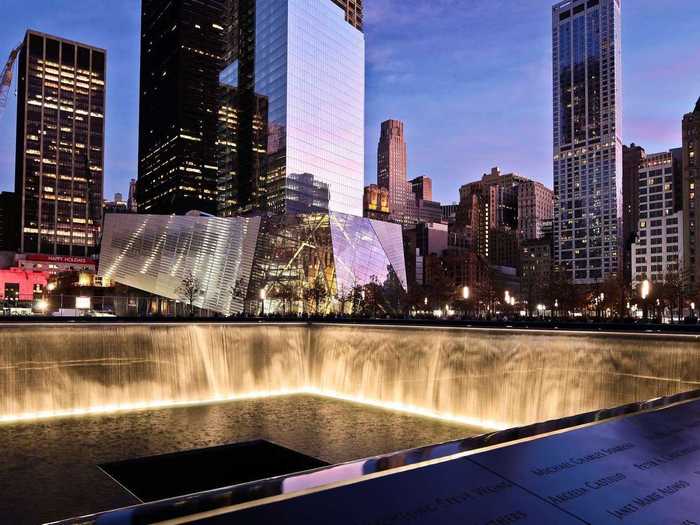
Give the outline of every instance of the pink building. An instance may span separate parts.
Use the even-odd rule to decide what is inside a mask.
[[[11,268],[0,270],[0,300],[20,300],[25,301],[33,299],[35,293],[42,293],[47,284],[50,272],[25,270],[20,268]]]

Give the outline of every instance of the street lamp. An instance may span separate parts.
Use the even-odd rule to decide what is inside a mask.
[[[650,282],[645,278],[642,283],[641,290],[641,296],[644,303],[644,311],[643,316],[644,320],[648,320],[648,301],[647,301],[650,291]]]
[[[261,310],[261,316],[265,315],[264,314],[264,310],[266,297],[266,290],[267,289],[263,288],[260,290]]]
[[[464,286],[462,291],[462,295],[464,300],[468,300],[470,296],[470,290],[468,286]]]
[[[36,308],[39,310],[42,315],[45,315],[48,308],[48,302],[44,299],[39,299],[36,304]]]

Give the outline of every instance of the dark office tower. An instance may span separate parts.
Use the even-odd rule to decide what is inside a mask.
[[[646,156],[645,149],[633,143],[629,146],[623,146],[623,178],[622,182],[623,194],[623,234],[622,238],[623,262],[623,273],[625,282],[630,283],[632,276],[632,258],[631,247],[639,226],[639,169]]]
[[[225,67],[221,79],[235,95],[235,102],[226,105],[238,114],[235,133],[220,139],[220,143],[235,142],[235,156],[228,156],[220,186],[231,188],[225,204],[228,209],[244,212],[262,209],[276,214],[305,209],[313,211],[325,206],[331,210],[361,216],[364,178],[364,35],[353,22],[359,20],[358,1],[340,2],[329,0],[226,0],[226,38]],[[260,133],[265,135],[261,145]]]
[[[105,77],[106,56],[105,50],[28,30],[19,57],[17,138],[15,191],[20,212],[19,239],[21,252],[76,256],[86,256],[92,254],[97,243],[102,219],[104,147]]]
[[[700,281],[700,258],[697,250],[700,245],[700,226],[698,222],[698,209],[700,209],[700,199],[698,199],[698,189],[697,185],[700,181],[700,100],[699,98],[694,110],[684,116],[682,126],[682,136],[683,144],[682,148],[683,166],[682,184],[683,190],[683,211],[685,259],[685,265],[689,272],[690,279],[696,286]]]
[[[554,218],[554,256],[561,269],[577,284],[594,284],[619,271],[619,254],[622,207],[622,172],[621,9],[620,0],[568,0],[558,3],[552,8],[553,94],[553,176],[556,199]]]
[[[219,75],[223,61],[224,45],[224,0],[142,0],[139,148],[139,167],[137,199],[139,211],[144,213],[167,214],[184,214],[193,209],[215,214],[217,170],[216,139],[217,128]]]
[[[361,31],[363,30],[363,8],[362,4],[363,0],[331,0],[336,4],[345,10],[345,18],[349,23]]]

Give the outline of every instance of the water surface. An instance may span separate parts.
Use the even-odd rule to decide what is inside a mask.
[[[332,463],[341,462],[388,452],[462,438],[480,433],[479,429],[374,408],[342,401],[305,395],[283,397],[97,416],[50,419],[38,422],[0,425],[0,441],[3,447],[3,460],[0,464],[0,523],[19,525],[41,523],[139,503],[97,467],[100,463],[262,438]]]

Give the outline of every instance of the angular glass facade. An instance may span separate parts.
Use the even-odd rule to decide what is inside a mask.
[[[622,202],[621,77],[621,24],[619,0],[566,0],[553,6],[553,68],[554,146],[553,157],[554,189],[556,197],[554,214],[555,258],[560,267],[578,284],[595,283],[618,271]]]
[[[199,290],[194,304],[199,307],[225,313],[242,311],[244,294],[248,284],[259,230],[260,218],[220,218],[205,216],[181,216],[122,214],[106,214],[100,256],[99,275],[129,286],[171,299],[184,299],[183,281],[190,276],[195,277]]]
[[[327,213],[289,214],[247,218],[237,217],[229,218],[116,214],[107,214],[100,258],[99,275],[123,284],[172,299],[184,299],[183,281],[191,275],[196,280],[199,291],[194,302],[196,306],[223,313],[297,312],[314,313],[349,312],[362,296],[368,300],[374,299],[378,308],[390,309],[397,295],[406,289],[406,275],[400,225],[334,212]]]

